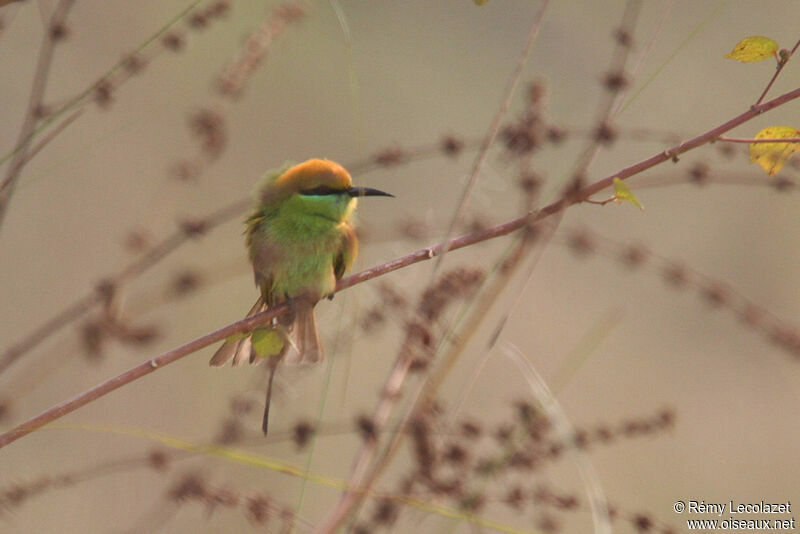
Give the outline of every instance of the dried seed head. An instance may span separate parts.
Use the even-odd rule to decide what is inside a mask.
[[[293,426],[293,440],[298,450],[302,450],[309,442],[315,431],[314,426],[310,423],[306,421],[300,421]]]
[[[147,462],[149,466],[156,471],[160,472],[164,472],[169,469],[171,458],[167,452],[161,449],[152,449],[149,453]]]
[[[462,446],[458,444],[451,444],[446,447],[443,455],[443,459],[448,462],[455,464],[463,464],[467,462],[469,458],[469,454],[467,450]]]
[[[227,143],[227,136],[225,130],[225,119],[223,115],[215,111],[208,109],[202,109],[191,115],[189,122],[192,131],[201,141],[203,150],[212,158],[218,157],[225,147]]]
[[[63,40],[68,36],[69,32],[67,26],[62,23],[56,23],[51,26],[49,31],[51,39],[56,42]]]
[[[386,167],[395,166],[405,161],[406,157],[406,153],[400,148],[388,148],[379,152],[373,156],[374,161],[379,165]]]
[[[219,433],[215,440],[216,443],[224,445],[229,445],[237,442],[242,439],[243,429],[241,421],[237,418],[230,418],[230,417],[223,420]]]
[[[448,135],[442,140],[441,144],[442,150],[446,155],[451,156],[455,156],[459,155],[462,150],[464,145],[463,141],[452,135]]]
[[[595,131],[595,140],[599,143],[605,145],[610,145],[617,139],[618,135],[617,130],[609,123],[605,122],[600,124]]]
[[[621,259],[626,266],[633,268],[642,266],[648,257],[648,253],[646,249],[639,245],[631,245],[622,252]]]
[[[465,437],[471,439],[476,439],[480,437],[482,433],[482,429],[477,423],[469,421],[463,421],[460,426],[461,434]]]
[[[702,294],[708,303],[714,308],[725,305],[727,303],[730,296],[730,291],[718,283],[712,283],[703,289]]]
[[[226,16],[230,8],[230,0],[218,0],[210,5],[206,10],[206,14],[211,17],[221,17]]]
[[[207,221],[200,219],[186,219],[180,222],[180,229],[189,237],[198,237],[203,235],[208,229]]]
[[[506,149],[513,154],[520,156],[529,154],[535,150],[540,144],[540,134],[538,124],[530,124],[526,122],[507,125],[502,131],[500,135]]]
[[[137,74],[143,70],[146,65],[146,60],[141,56],[136,54],[132,54],[125,57],[123,61],[123,66],[129,74]]]
[[[607,443],[613,440],[614,436],[613,432],[607,427],[599,427],[595,432],[596,439],[601,442]]]
[[[517,486],[510,489],[504,497],[503,502],[512,508],[518,510],[522,509],[527,497],[524,491],[521,487]]]
[[[613,36],[616,42],[621,46],[628,48],[632,46],[633,42],[632,36],[627,30],[622,28],[618,28],[614,33]]]
[[[170,490],[168,495],[170,499],[178,502],[196,499],[202,499],[206,497],[208,492],[205,481],[198,474],[188,474],[181,478]]]
[[[596,246],[591,236],[587,232],[581,231],[573,231],[568,238],[568,246],[577,256],[585,256],[596,251]]]
[[[201,29],[205,28],[208,24],[208,20],[207,16],[204,12],[198,11],[194,11],[188,18],[187,23],[190,28],[197,29]]]
[[[666,281],[677,288],[681,288],[686,286],[690,279],[688,270],[683,266],[676,264],[671,264],[666,266],[663,272],[663,275]]]
[[[699,163],[694,164],[689,171],[689,182],[699,185],[704,185],[708,182],[710,178],[709,173],[710,173],[710,169],[708,165],[702,162],[697,162]]]
[[[549,141],[554,144],[558,144],[564,141],[567,137],[567,131],[557,126],[550,126],[546,132],[546,136]]]
[[[183,49],[185,45],[185,41],[182,35],[175,32],[171,32],[164,35],[162,39],[162,42],[166,49],[177,52]]]
[[[364,441],[375,441],[377,438],[377,430],[374,421],[367,416],[362,415],[357,418],[356,424],[359,431]]]
[[[629,81],[623,72],[609,72],[604,76],[603,83],[604,87],[610,92],[617,92],[628,87]]]
[[[176,275],[171,283],[172,291],[175,295],[182,296],[189,294],[198,288],[202,282],[202,277],[198,272],[191,270],[184,270]]]
[[[100,108],[106,109],[111,103],[113,99],[113,87],[110,81],[106,80],[102,80],[94,89],[94,99]]]
[[[633,525],[637,532],[641,532],[643,533],[650,532],[653,526],[653,522],[651,518],[646,515],[642,514],[637,514],[632,517],[631,521]]]
[[[543,182],[543,180],[540,175],[532,172],[525,172],[520,176],[518,184],[521,190],[526,194],[532,196],[537,195]]]
[[[388,499],[381,499],[376,505],[372,519],[374,523],[381,525],[391,525],[396,519],[398,514],[397,505],[396,503]]]
[[[245,502],[246,517],[255,525],[262,525],[266,524],[270,516],[270,509],[271,503],[269,498],[260,494],[256,494],[246,497]]]
[[[152,237],[147,230],[141,228],[137,228],[130,231],[125,237],[123,245],[130,253],[139,253],[147,249],[152,244]]]
[[[789,191],[795,188],[797,186],[793,180],[780,176],[782,177],[777,177],[772,180],[771,183],[772,186],[776,191],[781,192]]]

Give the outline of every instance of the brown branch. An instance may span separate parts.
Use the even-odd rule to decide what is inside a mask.
[[[29,142],[37,136],[62,115],[87,102],[92,95],[101,87],[109,83],[114,75],[125,68],[131,57],[141,52],[194,10],[203,0],[197,0],[181,11],[177,16],[142,43],[137,49],[117,63],[106,73],[85,89],[73,97],[68,99],[65,103],[44,118],[39,126],[31,131],[24,142]],[[0,157],[0,165],[16,154],[23,148],[19,142],[14,149]]]
[[[228,221],[244,211],[251,201],[249,197],[238,199],[203,217],[193,220],[192,225],[201,233],[188,233],[186,227],[180,229],[167,236],[151,248],[144,256],[133,261],[117,273],[101,277],[104,286],[117,288],[123,283],[128,282],[152,268],[164,258],[187,242],[207,233],[220,224]],[[0,375],[22,356],[65,327],[83,316],[103,302],[102,295],[94,288],[75,301],[0,353]],[[435,154],[447,153],[444,144],[440,143],[422,145],[403,151],[397,158],[387,161],[383,152],[379,153],[364,160],[346,165],[353,175],[359,174],[400,163],[427,158]],[[478,141],[466,140],[459,149],[477,149]],[[61,128],[63,124],[55,128]]]
[[[779,62],[776,71],[770,80],[755,104],[756,106],[761,103],[783,69],[800,46],[800,40],[798,40],[787,57],[784,59],[779,60]]]
[[[75,0],[61,0],[55,9],[47,25],[40,50],[28,104],[22,127],[17,141],[15,153],[5,177],[0,184],[0,227],[1,227],[21,171],[28,159],[28,152],[43,100],[56,43],[63,40],[65,30],[64,22]]]
[[[720,135],[765,112],[792,100],[800,98],[800,87],[763,104],[756,106],[721,125],[707,132],[635,164],[583,188],[577,192],[552,203],[537,211],[489,228],[458,237],[444,243],[425,248],[352,275],[339,281],[336,292],[421,261],[433,258],[445,249],[454,250],[508,234],[559,212],[610,186],[615,178],[625,179],[716,139]],[[157,356],[68,400],[53,406],[9,431],[0,435],[0,448],[112,391],[185,356],[234,334],[247,332],[286,311],[286,306],[280,306],[226,326]]]
[[[154,266],[162,259],[188,241],[241,213],[249,202],[249,199],[240,199],[202,218],[184,226],[165,238],[140,258],[134,261],[117,273],[103,279],[102,283],[48,320],[0,354],[0,375],[25,353],[37,346],[47,338],[88,312],[107,298],[107,289],[117,288],[123,283],[131,280]]]
[[[402,442],[410,421],[426,411],[433,402],[439,387],[454,366],[477,327],[512,277],[529,243],[530,234],[524,233],[513,253],[503,261],[499,276],[495,279],[492,287],[485,291],[478,306],[471,311],[459,336],[444,356],[435,373],[420,385],[413,406],[402,420],[394,437],[371,467],[372,460],[377,450],[377,440],[366,440],[357,454],[348,479],[348,488],[343,491],[337,504],[314,532],[321,534],[335,533],[351,514],[355,516],[366,492],[375,482],[387,466]],[[505,100],[496,114],[476,160],[468,183],[446,236],[448,240],[454,227],[459,223],[479,171],[498,132],[501,119],[508,107],[523,66],[529,54],[547,4],[545,0],[536,16],[529,31],[528,39],[513,76]],[[398,398],[408,371],[408,358],[401,350],[384,388],[381,399],[371,419],[376,428],[381,428],[385,425]],[[574,176],[583,176],[600,147],[600,136],[595,136],[579,159]],[[631,33],[641,5],[638,0],[628,0],[620,32]],[[622,72],[627,58],[631,43],[624,39],[619,39],[612,63],[612,72]],[[597,127],[605,125],[615,101],[614,92],[610,92],[610,96],[601,108]],[[449,247],[445,246],[436,265],[440,265]],[[533,223],[538,219],[525,216],[522,221]]]

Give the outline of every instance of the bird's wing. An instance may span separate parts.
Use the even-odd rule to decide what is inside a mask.
[[[338,280],[342,278],[345,272],[352,268],[358,253],[358,240],[354,229],[349,224],[343,223],[342,243],[338,253],[334,257],[333,267],[335,278]]]

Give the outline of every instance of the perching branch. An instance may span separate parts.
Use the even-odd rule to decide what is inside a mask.
[[[337,292],[363,282],[436,256],[443,250],[454,250],[508,234],[564,210],[571,205],[578,203],[612,185],[614,178],[625,179],[716,139],[721,135],[763,113],[792,100],[800,98],[800,87],[774,99],[754,107],[721,125],[698,136],[595,182],[536,211],[483,230],[458,237],[444,243],[425,248],[352,275],[339,281],[336,288]],[[238,333],[245,333],[285,312],[286,306],[278,307],[233,323],[157,356],[70,399],[51,407],[0,436],[0,448],[61,417],[159,368],[176,361],[198,350]]]

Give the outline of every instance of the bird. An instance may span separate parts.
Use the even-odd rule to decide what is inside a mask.
[[[373,196],[394,197],[389,193],[366,187],[353,187],[351,176],[343,166],[331,160],[314,158],[266,175],[256,193],[255,207],[245,220],[246,245],[260,295],[246,317],[286,303],[290,311],[249,333],[234,335],[226,339],[210,360],[210,366],[221,366],[231,361],[233,365],[266,361],[269,373],[262,427],[265,437],[267,433],[273,378],[279,363],[316,363],[322,361],[324,356],[314,315],[314,306],[323,298],[332,298],[337,282],[352,266],[358,253],[358,238],[353,225],[353,215],[359,198]]]

